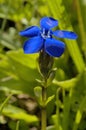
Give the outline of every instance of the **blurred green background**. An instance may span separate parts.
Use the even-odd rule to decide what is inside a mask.
[[[25,38],[20,37],[18,33],[22,30],[32,25],[36,25],[40,26],[40,19],[45,16],[49,16],[54,18],[59,21],[59,25],[56,29],[72,31],[76,32],[78,35],[77,41],[73,40],[61,39],[60,40],[64,41],[66,45],[66,49],[64,54],[59,58],[55,59],[54,67],[58,67],[56,74],[55,79],[47,91],[49,97],[55,94],[58,88],[64,89],[67,93],[65,96],[65,102],[61,101],[62,96],[60,95],[59,101],[60,103],[59,107],[63,113],[63,118],[62,130],[86,130],[86,0],[28,0],[14,0],[16,1],[8,0],[0,0],[0,101],[1,107],[6,98],[12,93],[13,94],[8,102],[4,107],[3,110],[0,108],[1,112],[0,113],[0,130],[14,130],[18,124],[17,120],[20,120],[20,129],[22,130],[26,129],[27,130],[38,130],[39,124],[38,119],[40,119],[40,108],[37,103],[34,97],[34,92],[33,88],[40,84],[35,79],[42,79],[38,71],[38,66],[37,62],[38,54],[24,55],[22,48]],[[55,107],[56,109],[55,98],[47,105],[47,111],[48,125],[47,130],[56,130],[50,127],[55,126],[55,119],[51,117],[55,114]],[[63,112],[63,106],[65,111]],[[68,124],[65,127],[64,124]],[[71,94],[71,100],[70,97],[70,92]]]

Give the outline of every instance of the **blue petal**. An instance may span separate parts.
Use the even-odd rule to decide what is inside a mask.
[[[78,37],[77,34],[71,31],[66,31],[56,30],[58,31],[54,31],[53,34],[54,35],[60,38],[65,38],[72,39],[76,39]]]
[[[58,25],[58,21],[51,17],[45,17],[41,19],[40,22],[41,27],[47,29],[48,30]]]
[[[29,37],[33,37],[38,35],[40,31],[40,28],[36,26],[32,26],[24,30],[19,32],[20,35],[23,36]]]
[[[65,49],[65,45],[62,41],[56,40],[52,38],[53,39],[48,38],[47,40],[46,38],[45,45],[45,51],[51,56],[56,57],[60,57],[63,53]]]
[[[25,42],[23,47],[25,55],[26,54],[37,53],[38,52],[42,49],[43,45],[43,39],[39,36],[32,38],[28,40]]]

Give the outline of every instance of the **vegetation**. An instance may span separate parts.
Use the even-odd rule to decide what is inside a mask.
[[[39,72],[38,64],[38,60],[39,54],[34,54],[28,55],[24,54],[22,47],[25,39],[18,35],[20,31],[30,26],[35,25],[39,26],[39,22],[42,17],[46,16],[50,16],[58,20],[60,25],[55,29],[74,31],[78,35],[78,39],[73,41],[73,40],[62,39],[66,45],[65,53],[59,58],[55,58],[53,67],[56,73],[52,83],[50,83],[51,79],[48,80],[49,86],[47,89],[47,126],[46,130],[86,130],[86,71],[86,15],[85,17],[86,11],[86,0],[65,0],[67,1],[61,0],[14,0],[16,1],[8,0],[0,0],[0,59],[0,130],[40,130],[41,111],[40,107],[41,103],[41,96],[40,81],[42,78]],[[40,102],[40,105],[37,103]]]

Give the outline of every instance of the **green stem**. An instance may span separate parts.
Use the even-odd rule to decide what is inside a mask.
[[[41,114],[41,130],[46,130],[47,122],[46,112],[46,108],[47,94],[48,81],[50,74],[51,71],[53,66],[53,58],[47,54],[43,49],[40,53],[38,61],[39,65],[39,67],[40,71],[39,71],[42,76],[43,80],[42,81],[41,87],[42,85],[42,99]]]
[[[4,101],[1,105],[0,108],[0,113],[1,113],[3,109],[9,100],[12,96],[14,94],[11,93]]]
[[[41,109],[41,130],[46,130],[46,124],[47,126],[46,119],[46,105],[45,107],[46,99],[46,88],[44,87],[42,87],[42,101],[43,105]]]
[[[16,128],[16,130],[19,130],[19,125],[20,121],[17,121]]]
[[[57,130],[61,129],[60,128],[60,118],[59,105],[59,93],[60,89],[61,88],[57,89],[56,96],[56,115],[57,119],[56,117],[57,121],[55,125]]]
[[[85,106],[84,108],[86,101],[86,95],[81,102],[78,110],[77,110],[74,123],[73,128],[72,130],[78,130],[79,125],[81,121],[84,110]]]
[[[70,110],[71,105],[72,91],[72,87],[69,92],[68,96],[65,94],[65,90],[63,88],[63,101],[64,105],[63,114],[63,130],[68,130],[69,124]]]
[[[8,8],[8,9],[6,13],[5,12],[5,16],[2,23],[1,29],[1,33],[3,33],[7,20],[9,8],[10,8],[10,0],[8,0],[8,6],[7,4]]]
[[[6,16],[3,20],[2,26],[1,29],[1,34],[3,32],[7,21],[7,14]]]
[[[79,26],[82,40],[83,45],[83,49],[85,52],[85,47],[86,49],[85,44],[86,40],[85,35],[86,37],[85,33],[83,21],[80,7],[80,3],[79,0],[75,0],[76,7],[78,18]]]

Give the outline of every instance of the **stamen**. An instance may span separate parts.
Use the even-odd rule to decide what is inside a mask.
[[[46,34],[46,31],[44,27],[41,33],[41,35],[44,39],[49,38],[50,38],[50,29]]]
[[[48,37],[50,37],[50,29],[47,34]]]
[[[43,33],[45,36],[45,29],[43,27]]]

